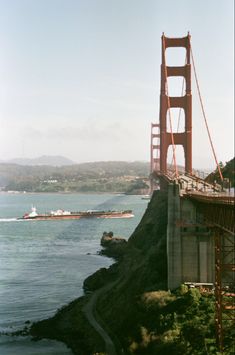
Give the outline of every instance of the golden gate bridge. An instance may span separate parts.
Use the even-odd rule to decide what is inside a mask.
[[[153,192],[156,181],[160,185],[160,189],[166,189],[168,193],[168,219],[167,242],[168,264],[168,288],[173,289],[183,282],[205,283],[212,282],[215,286],[215,295],[216,299],[215,308],[216,333],[218,346],[221,353],[225,350],[223,340],[227,325],[235,324],[235,252],[234,247],[235,243],[234,197],[227,194],[223,188],[224,181],[221,169],[216,156],[204,108],[194,61],[190,34],[182,38],[169,38],[162,34],[162,56],[161,73],[160,106],[159,123],[151,123],[151,169],[150,180],[151,192]],[[194,173],[192,161],[192,103],[191,80],[191,60],[206,130],[220,179],[212,185]],[[186,49],[185,65],[179,66],[168,66],[166,60],[166,49],[181,47]],[[182,96],[169,96],[169,85],[167,80],[171,77],[183,77]],[[177,151],[176,146],[183,146],[185,160],[183,168],[177,165]],[[171,109],[179,108],[177,130],[173,130],[173,125]],[[184,111],[185,121],[184,131],[179,131],[179,123],[182,110]],[[167,163],[168,150],[171,145],[172,151],[172,161]],[[187,269],[192,266],[196,270],[190,273]]]

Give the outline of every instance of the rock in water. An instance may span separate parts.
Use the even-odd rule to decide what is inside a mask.
[[[125,239],[121,237],[113,237],[113,232],[109,231],[111,232],[104,232],[102,237],[101,240],[101,246],[106,247],[110,247],[108,246],[119,244],[123,244],[127,243],[126,239]]]

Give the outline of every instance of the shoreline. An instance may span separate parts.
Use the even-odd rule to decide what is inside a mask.
[[[54,194],[69,195],[73,194],[74,195],[82,194],[83,195],[91,195],[89,194],[96,195],[103,195],[107,194],[114,195],[126,195],[126,193],[124,192],[97,192],[93,191],[89,192],[63,192],[65,191],[57,192],[36,192],[18,191],[0,191],[0,194],[5,195],[14,195],[37,194]]]
[[[89,355],[94,352],[96,354],[102,354],[108,350],[107,354],[112,355],[120,354],[116,351],[116,347],[104,328],[100,324],[103,322],[97,314],[96,306],[97,298],[105,291],[106,291],[119,281],[119,279],[110,282],[110,273],[117,273],[117,269],[118,258],[112,247],[107,247],[96,252],[100,255],[113,259],[114,262],[108,269],[104,268],[99,269],[94,273],[86,278],[83,282],[84,295],[75,299],[57,310],[54,316],[29,324],[15,335],[30,335],[34,341],[39,341],[46,338],[62,342],[76,355]],[[69,317],[69,326],[70,334],[68,334],[66,329],[67,317]],[[77,324],[73,324],[75,319]],[[115,339],[114,343],[118,343]],[[98,317],[99,322],[96,321]],[[83,341],[85,337],[86,342]],[[94,287],[94,281],[96,284]]]
[[[53,339],[64,342],[73,352],[76,355],[105,354],[105,344],[85,316],[83,310],[89,303],[92,297],[97,297],[95,307],[95,319],[98,313],[98,318],[113,340],[117,354],[125,354],[122,349],[125,349],[126,345],[121,338],[121,334],[115,331],[105,316],[104,311],[100,305],[104,299],[109,299],[105,303],[106,307],[111,302],[109,310],[113,308],[112,298],[107,297],[108,293],[112,293],[116,289],[122,288],[126,283],[129,284],[129,275],[137,273],[149,259],[147,258],[141,259],[142,251],[138,248],[142,249],[139,243],[143,244],[144,249],[151,241],[146,242],[141,235],[144,231],[146,227],[145,219],[149,219],[150,213],[147,208],[141,221],[129,239],[127,243],[119,244],[102,249],[98,252],[103,255],[114,259],[114,263],[108,268],[101,268],[84,280],[83,285],[85,295],[73,301],[56,312],[54,316],[49,318],[32,324],[29,330],[29,334],[36,340],[46,338]],[[159,287],[162,288],[165,282],[160,281]],[[165,277],[164,273],[160,275],[160,280]],[[136,280],[137,290],[139,287],[138,280]],[[163,208],[159,210],[162,215]],[[140,277],[144,276],[141,271]],[[118,315],[122,318],[121,313]],[[124,311],[123,317],[126,316]],[[155,220],[155,212],[153,217]],[[153,205],[157,204],[154,201]],[[85,344],[83,339],[86,339]]]

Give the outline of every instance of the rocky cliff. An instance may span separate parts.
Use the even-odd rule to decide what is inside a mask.
[[[89,292],[93,292],[108,283],[117,280],[116,285],[98,299],[97,304],[97,310],[111,332],[121,336],[122,333],[129,337],[129,328],[136,318],[135,308],[138,301],[138,296],[147,291],[166,288],[166,243],[167,199],[165,193],[158,192],[152,199],[139,225],[126,244],[116,244],[117,250],[111,249],[112,256],[118,256],[120,261],[114,264],[108,269],[101,269],[84,281],[85,290]],[[38,339],[45,337],[65,341],[75,354],[92,354],[92,351],[102,351],[102,340],[89,325],[83,314],[82,308],[89,297],[88,295],[73,302],[59,311],[53,318],[36,323],[31,327],[31,334]],[[86,346],[82,339],[86,338]],[[127,339],[121,342],[128,343]],[[122,347],[128,346],[122,343]],[[128,319],[124,316],[128,314]]]

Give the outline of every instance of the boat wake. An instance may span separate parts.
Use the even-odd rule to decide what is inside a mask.
[[[16,218],[0,218],[0,223],[3,222],[13,222],[18,221],[16,222],[20,221]]]

